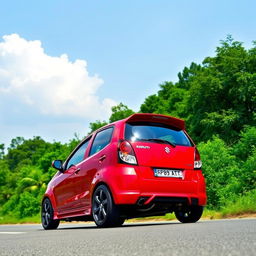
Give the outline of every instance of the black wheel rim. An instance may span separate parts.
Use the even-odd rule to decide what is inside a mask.
[[[179,216],[180,216],[185,219],[189,218],[191,214],[191,210],[189,210],[182,212],[178,212]]]
[[[187,211],[183,213],[183,217],[186,218],[187,218],[191,215],[191,211]]]
[[[93,205],[93,213],[94,219],[97,223],[101,224],[102,223],[106,220],[107,216],[108,208],[108,201],[106,193],[105,194],[104,190],[101,189],[97,191],[96,192],[94,196]]]
[[[49,225],[51,218],[51,206],[49,201],[47,200],[45,200],[43,204],[42,211],[42,222],[44,227],[47,227]]]

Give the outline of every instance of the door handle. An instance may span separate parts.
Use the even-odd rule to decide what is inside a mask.
[[[75,174],[78,174],[79,173],[81,169],[79,168],[77,168],[75,172]]]
[[[101,162],[105,160],[106,159],[106,155],[102,155],[99,159],[99,162]]]

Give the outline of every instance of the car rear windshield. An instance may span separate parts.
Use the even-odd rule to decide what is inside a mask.
[[[184,130],[179,130],[172,127],[157,123],[128,123],[130,124],[126,124],[125,133],[125,139],[129,141],[149,141],[151,140],[153,142],[159,140],[160,143],[161,139],[163,142],[166,141],[174,145],[188,146],[192,146],[192,143],[183,131]]]

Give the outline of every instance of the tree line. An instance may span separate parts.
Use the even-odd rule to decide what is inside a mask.
[[[216,49],[216,54],[212,57],[206,57],[201,64],[191,63],[190,67],[185,67],[182,72],[178,73],[178,82],[167,81],[160,84],[158,92],[147,97],[141,105],[139,112],[144,113],[156,113],[169,115],[181,118],[186,121],[186,129],[196,143],[200,152],[203,163],[203,171],[207,182],[208,208],[219,209],[229,202],[234,201],[239,197],[255,192],[256,184],[256,56],[256,41],[251,49],[245,49],[242,43],[233,40],[229,35]],[[0,144],[0,209],[1,215],[10,215],[21,218],[38,214],[42,196],[49,181],[56,171],[51,166],[52,159],[65,159],[80,140],[76,137],[72,139],[68,143],[48,142],[37,136],[30,139],[25,139],[21,137],[14,138],[5,153],[4,149],[5,145]],[[122,103],[112,108],[112,113],[108,121],[97,120],[89,125],[90,133],[108,123],[122,119],[134,113],[132,109]]]

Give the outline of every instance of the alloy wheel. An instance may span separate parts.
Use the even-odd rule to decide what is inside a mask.
[[[50,205],[49,200],[45,200],[43,204],[42,211],[42,222],[43,226],[48,226],[50,221],[51,215],[50,209]]]
[[[106,219],[108,210],[108,201],[107,196],[104,190],[102,189],[98,189],[100,190],[97,190],[94,197],[93,212],[94,219],[99,223],[103,223]]]
[[[107,186],[103,185],[98,186],[95,191],[93,195],[92,204],[92,213],[94,221],[97,226],[102,228],[109,227],[115,227],[120,226],[124,223],[125,219],[125,218],[120,216],[120,208],[114,202],[112,195]]]
[[[42,204],[41,215],[42,225],[44,229],[55,229],[57,228],[59,224],[59,220],[54,220],[54,212],[52,207],[51,202],[48,198],[45,198]]]

